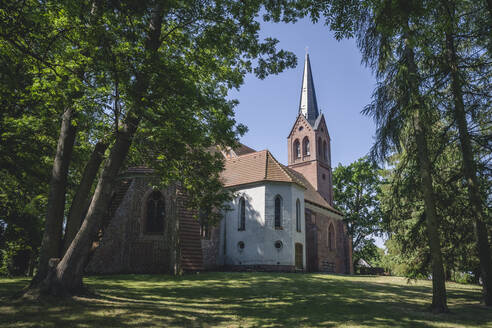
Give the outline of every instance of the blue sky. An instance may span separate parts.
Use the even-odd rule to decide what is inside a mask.
[[[262,24],[261,37],[270,36],[279,39],[279,48],[293,52],[298,58],[297,68],[285,71],[278,75],[273,75],[259,81],[254,75],[248,75],[243,86],[239,90],[230,92],[230,97],[239,100],[240,104],[236,107],[236,120],[248,126],[249,130],[240,141],[257,150],[269,149],[282,164],[287,164],[287,136],[297,116],[302,79],[305,50],[308,46],[319,108],[324,113],[332,142],[332,167],[336,166],[340,163],[346,165],[367,154],[372,145],[375,128],[371,118],[363,116],[360,112],[369,101],[376,82],[370,71],[361,64],[361,57],[354,40],[336,41],[327,27],[322,24],[313,24],[308,20],[303,20],[295,24],[280,24],[266,23]]]
[[[269,149],[276,159],[287,165],[287,137],[298,113],[305,53],[308,48],[319,110],[324,113],[331,139],[332,168],[340,164],[347,165],[368,153],[373,143],[375,126],[371,118],[362,115],[361,110],[371,101],[371,95],[376,83],[375,79],[368,68],[361,64],[361,56],[354,39],[337,41],[327,27],[322,24],[313,24],[306,19],[293,24],[277,23],[263,23],[261,37],[273,37],[279,40],[279,48],[293,52],[298,58],[297,68],[286,71],[278,75],[273,75],[259,81],[254,75],[248,75],[243,86],[237,91],[232,91],[229,97],[240,100],[236,110],[236,118],[238,122],[246,125],[250,130],[242,137],[241,142],[257,150]],[[384,248],[384,240],[375,237],[377,246]]]

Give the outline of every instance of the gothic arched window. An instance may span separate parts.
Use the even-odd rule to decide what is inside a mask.
[[[307,138],[306,136],[303,140],[303,146],[304,156],[309,156],[310,154],[310,144],[308,136]]]
[[[238,230],[242,231],[245,230],[245,201],[244,197],[241,197],[239,200],[239,221]]]
[[[301,206],[300,201],[301,200],[297,199],[296,204],[296,228],[297,232],[301,232]]]
[[[322,156],[322,140],[320,136],[318,139],[317,145],[318,155],[319,158],[323,157]]]
[[[294,142],[294,148],[293,146],[294,155],[294,159],[302,157],[301,156],[301,150],[300,143],[298,139],[297,138]]]
[[[324,141],[323,144],[323,158],[326,162],[328,159],[328,150],[326,141]]]
[[[144,225],[146,233],[164,233],[165,208],[165,204],[164,199],[160,191],[154,189],[148,197],[146,203],[146,208],[145,223]]]
[[[280,195],[277,195],[275,198],[274,202],[275,208],[275,216],[274,220],[275,228],[281,228],[282,226],[282,199]]]
[[[333,223],[330,223],[328,231],[328,242],[329,250],[331,251],[335,250],[336,245],[335,240],[335,233]]]

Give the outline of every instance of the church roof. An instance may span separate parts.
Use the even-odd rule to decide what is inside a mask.
[[[239,156],[250,153],[256,152],[257,151],[241,143],[239,143],[239,147],[235,148],[234,151],[235,152],[237,156]]]
[[[291,168],[283,166],[292,174],[296,176],[296,178],[300,180],[306,188],[304,195],[305,201],[315,204],[335,213],[342,215],[342,213],[329,204],[313,186],[309,182],[302,174],[296,171]]]
[[[265,181],[280,182],[295,183],[305,188],[306,188],[303,183],[297,176],[293,174],[284,166],[278,162],[268,150],[263,150],[228,159],[225,162],[225,167],[221,174],[221,177],[225,187],[229,187]]]
[[[304,195],[305,201],[312,203],[335,213],[342,214],[334,208],[322,197],[302,174],[278,162],[268,150],[264,150],[255,152],[232,158],[226,160],[224,169],[221,174],[221,177],[225,187],[231,187],[267,181],[294,183],[306,189]]]
[[[299,112],[303,114],[311,125],[314,125],[316,120],[319,116],[319,112],[317,102],[315,89],[312,74],[310,62],[308,53],[306,52],[304,69],[302,82],[301,93],[299,108]]]
[[[313,127],[316,131],[318,129],[323,117],[323,114],[322,114],[318,116],[314,124],[313,123]]]

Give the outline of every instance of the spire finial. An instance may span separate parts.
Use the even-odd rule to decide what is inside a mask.
[[[307,45],[305,48],[306,56],[308,53],[309,48]]]

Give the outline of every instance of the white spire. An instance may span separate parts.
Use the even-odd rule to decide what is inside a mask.
[[[315,124],[314,123],[319,115],[317,103],[316,96],[310,64],[309,55],[306,50],[304,70],[302,84],[300,103],[299,108],[299,112],[302,113],[311,124]]]

